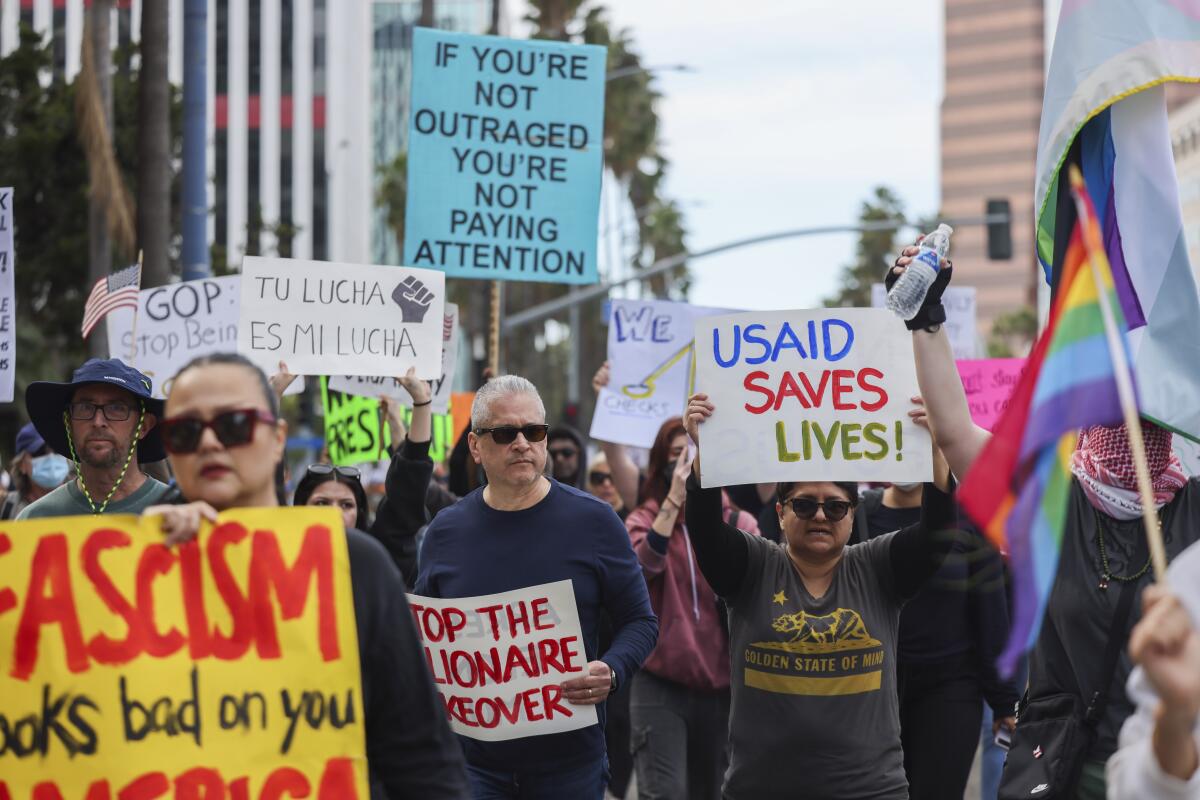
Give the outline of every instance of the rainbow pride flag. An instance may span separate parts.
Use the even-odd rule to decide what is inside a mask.
[[[1122,415],[1100,304],[1106,301],[1113,313],[1122,344],[1121,358],[1130,363],[1123,318],[1095,211],[1077,169],[1071,175],[1085,211],[1078,219],[1062,263],[1062,274],[1046,327],[1029,357],[1028,365],[988,443],[968,473],[958,493],[959,502],[997,547],[1007,553],[1014,584],[1013,628],[998,664],[1003,674],[1012,674],[1019,656],[1033,646],[1040,629],[1044,609],[1055,580],[1068,509],[1068,497],[1072,479],[1070,464],[1080,428],[1121,423]],[[1088,261],[1089,250],[1095,258],[1101,275],[1099,291]]]
[[[1189,257],[1168,117],[1166,83],[1200,83],[1200,0],[1063,0],[1057,24],[1043,98],[1036,171],[1035,198],[1038,255],[1050,286],[1057,292],[1063,258],[1075,225],[1075,205],[1070,196],[1066,164],[1079,165],[1093,203],[1128,331],[1127,340],[1139,387],[1139,409],[1143,417],[1200,443],[1200,375],[1200,296]]]

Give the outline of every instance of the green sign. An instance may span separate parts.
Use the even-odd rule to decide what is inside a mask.
[[[385,425],[380,425],[379,402],[372,398],[346,394],[328,389],[327,378],[321,377],[321,384],[324,413],[325,440],[332,464],[336,466],[346,466],[376,461],[387,458],[388,433]]]

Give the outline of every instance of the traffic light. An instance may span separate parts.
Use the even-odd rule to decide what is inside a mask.
[[[1011,207],[1008,198],[1002,199],[987,199],[986,204],[986,214],[989,218],[995,216],[1003,215],[1004,219],[1000,221],[988,221],[987,226],[987,256],[989,260],[1007,260],[1012,258],[1013,252],[1011,229]]]
[[[579,413],[580,411],[578,403],[568,402],[564,405],[563,421],[564,423],[577,428],[579,425]]]

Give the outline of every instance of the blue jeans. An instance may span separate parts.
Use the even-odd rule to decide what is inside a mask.
[[[558,800],[563,797],[572,800],[603,800],[609,777],[608,761],[606,756],[595,762],[569,770],[545,772],[512,772],[486,769],[468,763],[467,770],[472,800]]]

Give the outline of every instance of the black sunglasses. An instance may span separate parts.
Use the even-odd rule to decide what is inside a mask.
[[[851,508],[851,504],[846,500],[829,499],[819,502],[810,498],[798,497],[787,501],[784,505],[789,506],[798,518],[810,521],[815,515],[818,508],[823,509],[825,518],[831,521],[838,521],[844,518]]]
[[[78,421],[85,421],[94,419],[97,411],[102,411],[107,421],[125,421],[129,419],[133,410],[132,406],[123,402],[116,402],[104,404],[99,404],[83,401],[68,403],[68,409],[71,419]]]
[[[211,428],[220,443],[226,447],[244,446],[253,439],[257,423],[274,424],[277,420],[273,415],[258,409],[237,409],[218,413],[210,422],[191,417],[177,417],[163,420],[159,426],[164,447],[171,454],[189,454],[196,452],[205,429]]]
[[[550,457],[557,459],[569,459],[577,456],[579,451],[572,448],[566,448],[552,449],[554,448],[548,450]]]
[[[350,479],[361,482],[361,474],[360,470],[354,467],[344,466],[335,466],[327,464],[313,464],[307,467],[307,473],[312,475],[325,476],[335,473],[343,478]]]
[[[596,485],[602,485],[607,482],[612,482],[612,478],[611,473],[599,471],[590,471],[588,475],[589,482]]]
[[[503,445],[513,444],[518,434],[523,435],[527,442],[536,443],[545,440],[549,430],[549,424],[529,424],[522,426],[500,426],[489,428],[478,428],[473,432],[478,436],[491,435],[495,443]]]

